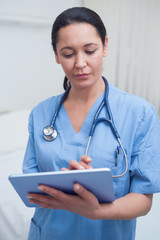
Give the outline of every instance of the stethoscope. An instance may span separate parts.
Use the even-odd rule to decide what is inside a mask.
[[[103,76],[103,79],[105,83],[105,92],[104,97],[94,117],[91,127],[89,135],[89,137],[85,153],[86,156],[88,153],[89,148],[91,140],[93,136],[96,125],[101,122],[105,123],[105,124],[110,126],[111,129],[113,134],[117,140],[122,150],[123,154],[125,158],[125,170],[122,174],[118,175],[112,175],[112,177],[116,178],[124,176],[127,172],[128,168],[128,163],[127,156],[121,141],[117,130],[114,123],[112,114],[110,108],[108,99],[109,91],[109,85],[106,79]],[[68,87],[68,88],[62,96],[59,102],[54,114],[50,125],[45,127],[43,130],[43,136],[46,141],[51,141],[55,140],[58,134],[56,129],[55,128],[55,122],[60,109],[69,92],[71,87]],[[106,108],[108,115],[108,119],[103,117],[99,118],[98,117],[104,105],[106,106]],[[117,154],[119,154],[119,149],[117,149]]]

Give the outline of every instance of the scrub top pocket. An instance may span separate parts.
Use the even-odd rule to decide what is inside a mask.
[[[92,160],[91,164],[93,168],[110,168],[112,173],[112,175],[119,175],[123,173],[125,171],[126,167],[126,163],[125,158],[123,153],[120,148],[120,151],[117,159],[116,152],[110,152],[98,151],[98,150],[93,152],[89,155],[92,159]]]
[[[89,156],[92,158],[92,162],[91,164],[93,168],[108,168],[111,170],[112,174],[112,176],[120,175],[123,174],[126,168],[126,163],[124,155],[122,151],[120,150],[118,157],[118,159],[116,159],[116,155],[112,152],[103,152],[97,151],[97,153],[94,152],[94,156],[93,154]],[[130,183],[129,170],[128,170],[126,174],[124,176],[115,178],[114,176],[113,179],[113,184],[115,196],[116,199],[125,195],[129,192],[130,187]],[[128,158],[128,166],[129,164],[129,156]],[[128,168],[129,169],[129,165]]]
[[[35,223],[32,217],[31,222],[30,229],[29,233],[28,240],[40,240],[40,229]]]

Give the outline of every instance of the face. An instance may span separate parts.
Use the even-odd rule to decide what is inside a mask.
[[[56,57],[56,62],[61,65],[64,71],[66,76],[69,80],[71,84],[72,88],[84,88],[93,86],[97,84],[102,80],[101,74],[102,76],[103,57],[107,56],[108,44],[108,38],[103,46],[101,39],[96,30],[92,25],[85,23],[75,23],[70,25],[69,25],[60,29],[58,35],[58,41],[56,46],[57,50],[55,57]]]

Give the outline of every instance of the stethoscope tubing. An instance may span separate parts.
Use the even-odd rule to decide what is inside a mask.
[[[58,105],[52,119],[50,126],[53,126],[51,127],[55,126],[55,122],[58,114],[61,107],[69,92],[71,87],[68,87],[68,88],[64,93],[58,104]]]
[[[126,153],[124,149],[121,141],[120,138],[117,138],[117,142],[118,141],[121,148],[124,156],[125,158],[125,167],[126,165],[125,170],[122,174],[116,175],[112,175],[112,178],[118,178],[122,177],[127,173],[128,169],[128,161]],[[88,152],[90,144],[92,137],[93,136],[89,136],[89,137],[85,153],[85,155],[88,155]]]
[[[118,178],[123,176],[127,173],[128,169],[128,162],[127,155],[121,142],[119,134],[116,128],[114,123],[112,114],[110,108],[108,99],[109,91],[109,85],[106,79],[103,76],[103,79],[105,83],[106,88],[105,90],[105,94],[104,98],[99,107],[94,117],[89,134],[89,137],[85,153],[85,155],[88,155],[89,145],[90,147],[91,140],[93,136],[95,128],[96,127],[98,123],[103,122],[107,125],[109,125],[111,129],[113,134],[117,140],[122,150],[123,154],[125,158],[125,169],[123,173],[118,175],[112,175],[113,178]],[[65,92],[61,98],[56,109],[52,119],[51,124],[43,129],[43,136],[46,141],[50,141],[54,140],[57,136],[57,131],[55,128],[55,122],[60,109],[70,90],[71,86],[65,91]],[[104,106],[106,106],[107,114],[108,112],[109,119],[107,119],[103,117],[98,118],[101,111]],[[50,134],[49,132],[46,136],[45,132],[48,129],[46,128],[51,129]]]

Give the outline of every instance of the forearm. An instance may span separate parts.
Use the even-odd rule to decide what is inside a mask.
[[[139,217],[147,214],[151,208],[152,204],[152,194],[146,194],[130,193],[125,196],[114,201],[113,203],[101,204],[101,209],[98,214],[98,219],[108,219],[127,220]]]
[[[97,219],[112,219],[123,220],[127,220],[139,217],[147,214],[151,208],[152,204],[152,194],[146,194],[130,193],[125,196],[116,200],[112,203],[101,204],[100,203],[98,207],[93,209],[91,213],[90,213],[88,218]],[[91,167],[90,165],[91,159],[86,156],[86,155],[81,157],[81,162],[79,163],[75,161],[74,160],[70,162],[70,166],[69,169],[81,169],[81,167],[84,167],[84,169]]]

